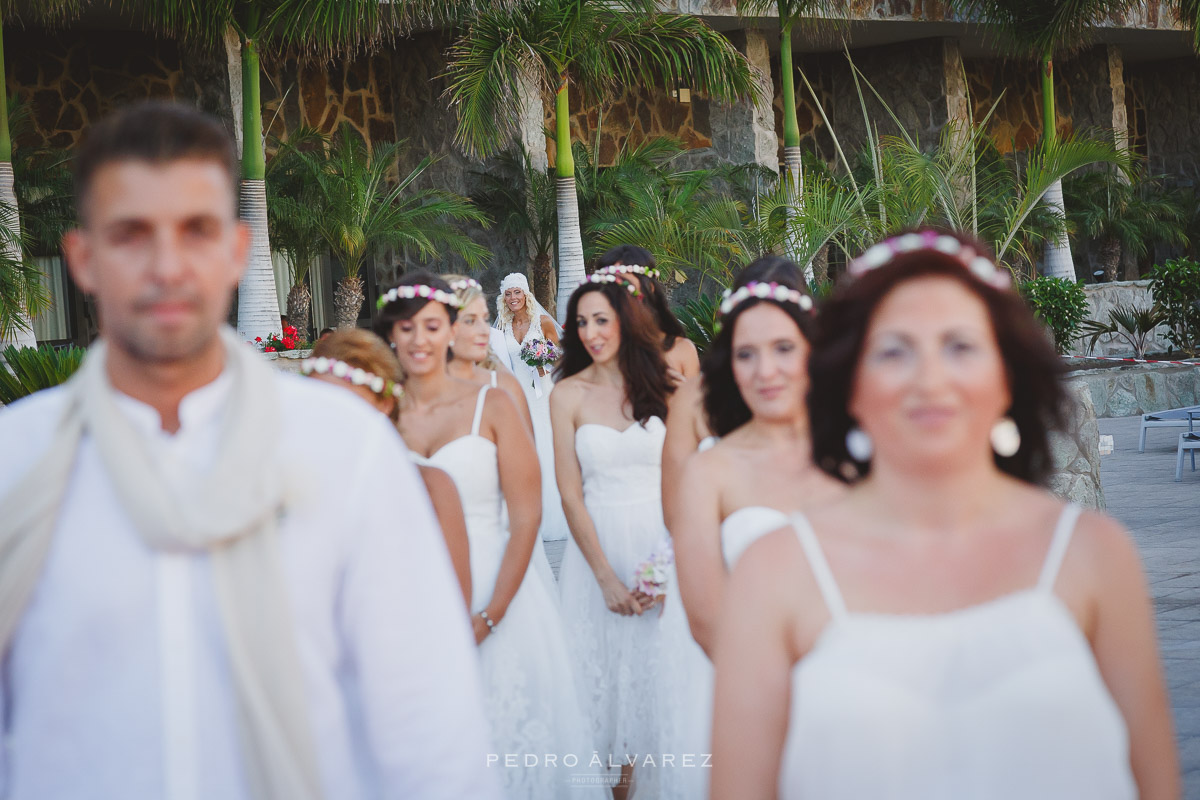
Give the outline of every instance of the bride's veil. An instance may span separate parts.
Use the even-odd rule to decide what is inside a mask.
[[[502,330],[511,326],[512,314],[504,301],[504,295],[507,290],[514,287],[522,289],[526,299],[526,305],[530,313],[531,325],[537,321],[538,315],[550,319],[553,324],[557,335],[561,338],[563,330],[554,318],[540,303],[530,290],[527,278],[523,273],[510,273],[503,278],[500,287],[500,292],[497,298],[497,310],[495,318],[494,327]]]

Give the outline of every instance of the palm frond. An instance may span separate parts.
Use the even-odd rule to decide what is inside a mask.
[[[948,0],[947,4],[953,11],[979,22],[990,24],[1000,43],[1013,55],[1036,58],[1049,54],[1069,53],[1086,44],[1094,30],[1115,15],[1123,14],[1137,4],[1137,0]]]

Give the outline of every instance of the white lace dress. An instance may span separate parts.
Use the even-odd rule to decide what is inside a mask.
[[[560,594],[562,613],[584,703],[601,758],[619,765],[624,758],[659,752],[658,665],[659,618],[655,610],[640,616],[623,616],[609,610],[594,575],[573,537],[567,545],[560,573]],[[622,431],[601,424],[582,424],[575,433],[575,447],[581,468],[585,503],[606,558],[618,577],[631,587],[636,567],[654,552],[667,535],[661,514],[661,455],[666,425],[655,416],[644,426],[635,422]]]
[[[519,357],[523,343],[542,338],[541,314],[531,322],[523,339],[519,343],[514,336],[511,320],[503,326],[504,338],[514,373],[524,390],[533,422],[535,443],[542,477],[542,503],[543,509],[540,530],[541,538],[546,541],[561,540],[568,537],[569,532],[558,489],[555,468],[552,430],[550,416],[549,395],[554,383],[550,375],[540,376],[535,368],[529,366]]]
[[[556,800],[564,796],[598,798],[610,796],[606,788],[577,786],[572,777],[580,771],[563,764],[565,755],[573,753],[583,766],[594,752],[587,721],[581,710],[572,666],[556,604],[532,562],[502,621],[479,647],[487,713],[491,727],[493,751],[489,765],[501,772],[507,796],[513,800]],[[416,463],[441,468],[452,477],[461,498],[467,528],[472,585],[472,613],[477,613],[489,604],[509,538],[509,531],[504,523],[496,444],[478,433],[488,387],[480,389],[470,434],[451,440],[428,458],[413,453]],[[552,766],[546,755],[556,756]]]

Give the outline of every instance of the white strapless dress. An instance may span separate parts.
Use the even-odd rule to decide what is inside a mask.
[[[582,700],[601,757],[619,765],[626,755],[639,757],[654,752],[658,744],[658,692],[659,618],[655,611],[639,616],[622,616],[609,610],[594,575],[572,537],[567,546],[559,575],[561,610],[578,677]],[[655,416],[644,426],[635,422],[623,431],[599,424],[582,424],[575,433],[575,446],[582,473],[585,504],[596,530],[602,550],[617,576],[631,586],[636,568],[660,546],[667,536],[661,509],[661,455],[666,426]]]
[[[832,618],[810,651],[792,670],[789,727],[782,759],[777,796],[782,800],[962,800],[1061,800],[1065,798],[1132,800],[1137,794],[1130,767],[1128,736],[1124,720],[1104,683],[1087,640],[1069,609],[1054,592],[1054,583],[1080,509],[1069,505],[1060,521],[1036,586],[946,614],[863,613],[848,610],[816,537],[804,516],[794,514],[793,524]]]
[[[522,342],[516,340],[510,323],[503,328],[503,336],[514,374],[523,388],[530,411],[534,429],[534,436],[542,479],[542,518],[539,531],[543,541],[565,540],[570,533],[562,506],[555,469],[553,441],[549,404],[549,395],[553,387],[551,375],[540,376],[535,368],[528,366],[520,357],[521,346],[526,342],[542,338],[540,316],[532,321]]]
[[[581,710],[573,672],[556,603],[532,562],[502,621],[479,647],[487,713],[496,760],[488,762],[502,773],[506,794],[512,800],[553,800],[570,795],[597,799],[611,796],[606,788],[575,785],[572,776],[581,771],[564,766],[563,757],[573,753],[583,766],[595,751],[587,722]],[[503,519],[496,444],[478,433],[488,386],[480,390],[471,433],[445,444],[429,458],[411,454],[416,463],[439,468],[451,475],[461,499],[467,527],[472,583],[472,614],[484,609],[491,599],[510,534]],[[505,755],[515,759],[516,766],[506,766]],[[549,765],[546,755],[556,755],[555,765]]]
[[[707,797],[711,763],[711,730],[714,678],[713,666],[707,656],[692,637],[676,578],[672,574],[661,622],[661,645],[663,649],[663,681],[660,691],[663,702],[661,763],[654,777],[654,791],[647,795],[664,800],[689,800]],[[726,567],[731,570],[740,556],[751,543],[763,535],[787,525],[788,519],[784,512],[761,506],[748,506],[734,511],[721,523],[721,541]],[[670,764],[664,756],[675,755]]]

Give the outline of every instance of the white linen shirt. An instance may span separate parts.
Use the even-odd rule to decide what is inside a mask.
[[[261,465],[286,475],[288,505],[278,531],[325,800],[368,798],[489,798],[498,796],[496,777],[486,767],[488,741],[474,641],[462,599],[426,493],[395,431],[378,412],[338,387],[276,373],[283,442],[279,461]],[[236,701],[207,554],[167,554],[148,549],[120,504],[91,437],[83,436],[41,578],[15,634],[0,689],[6,740],[0,754],[0,797],[22,800],[117,798],[121,800],[250,800],[239,740]],[[156,410],[123,395],[116,399],[170,476],[172,462],[203,469],[214,463],[220,426],[229,405],[231,379],[225,374],[182,399],[178,433],[165,433]],[[63,404],[62,390],[49,390],[0,411],[0,496],[9,490],[50,445]]]

